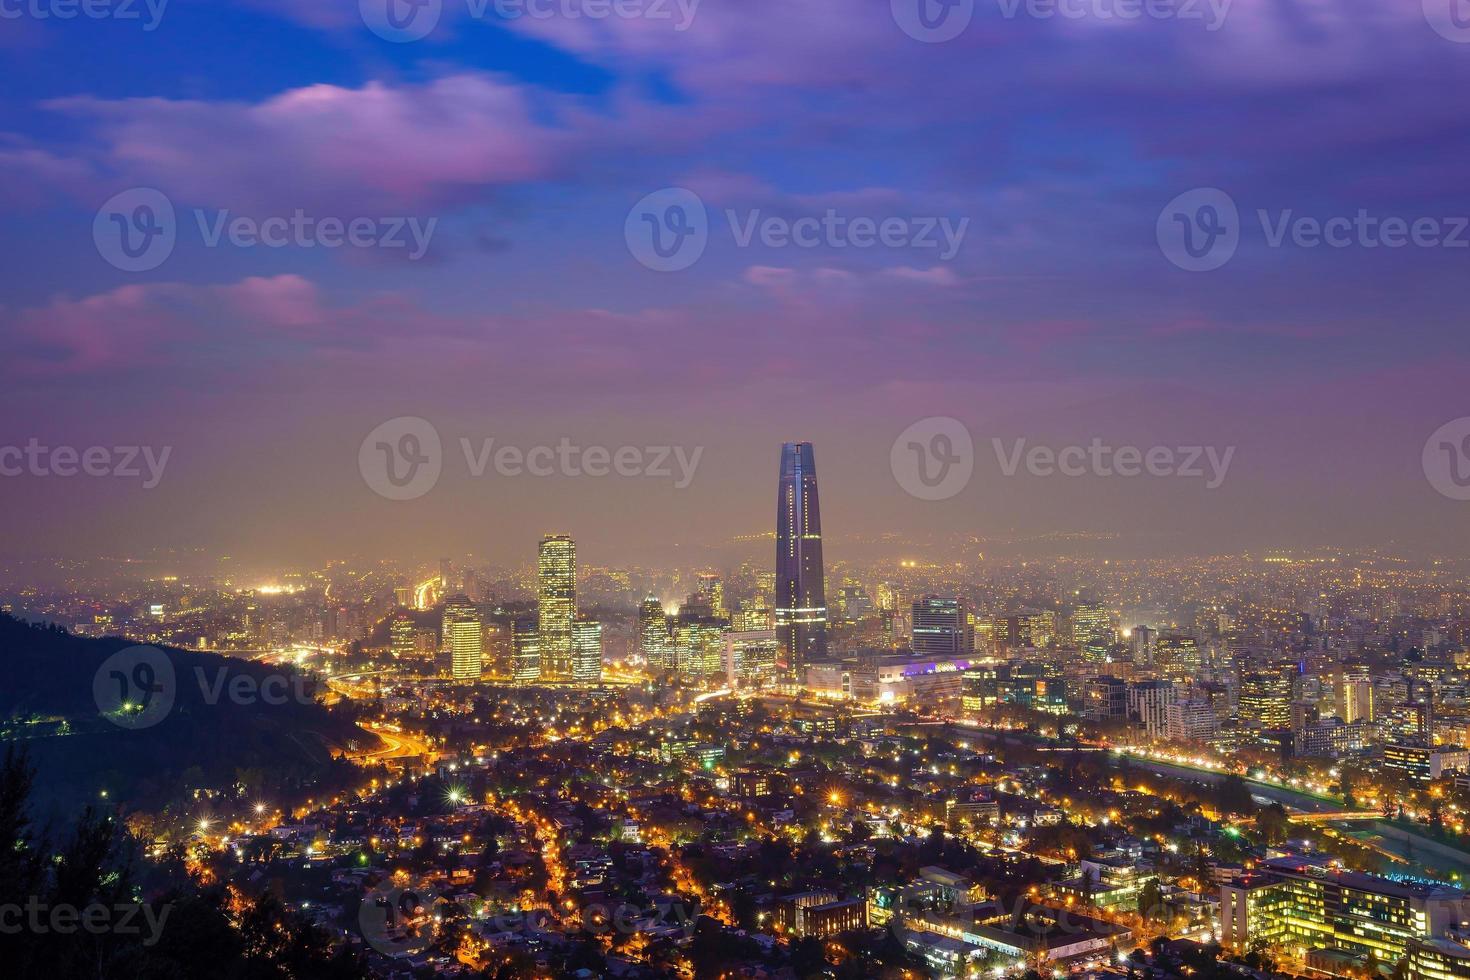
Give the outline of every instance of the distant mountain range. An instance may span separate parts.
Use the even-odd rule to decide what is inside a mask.
[[[105,789],[110,800],[146,809],[158,808],[188,788],[239,783],[275,786],[307,785],[328,769],[335,755],[377,740],[357,727],[347,714],[330,711],[315,701],[310,679],[279,668],[223,656],[166,647],[141,647],[123,638],[90,639],[73,636],[59,627],[30,624],[0,613],[0,741],[13,740],[25,747],[38,768],[37,803],[71,813],[80,803],[97,801]],[[152,691],[140,698],[136,693],[140,684]],[[144,711],[143,701],[158,699]]]

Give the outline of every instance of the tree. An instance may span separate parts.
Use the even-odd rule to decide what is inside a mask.
[[[1260,831],[1263,840],[1268,846],[1280,843],[1288,837],[1290,820],[1283,806],[1279,803],[1273,803],[1260,811],[1257,817],[1257,826]]]
[[[0,904],[83,911],[98,909],[126,915],[135,929],[84,929],[65,934],[47,930],[0,931],[0,957],[9,975],[47,977],[156,977],[221,976],[271,978],[308,976],[325,980],[353,980],[366,976],[363,961],[345,946],[336,947],[328,934],[266,893],[248,904],[236,929],[225,909],[234,898],[221,886],[202,891],[187,877],[164,881],[155,900],[139,901],[144,876],[165,879],[168,866],[149,865],[140,858],[141,849],[113,813],[84,809],[67,835],[56,841],[33,836],[28,806],[35,773],[25,755],[11,747],[0,764],[0,830],[15,846],[0,853]],[[36,859],[45,853],[52,857],[43,864]]]
[[[1232,813],[1250,815],[1256,811],[1256,805],[1244,780],[1240,775],[1231,772],[1217,785],[1216,800],[1219,809],[1224,813]]]
[[[821,976],[825,971],[827,966],[822,940],[813,937],[804,937],[792,942],[790,948],[790,965],[793,972],[799,977]]]
[[[1138,911],[1143,918],[1149,921],[1157,921],[1163,914],[1163,899],[1161,890],[1156,879],[1151,879],[1140,890],[1138,898]]]

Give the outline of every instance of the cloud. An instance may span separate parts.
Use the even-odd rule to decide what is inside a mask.
[[[97,179],[95,169],[83,160],[64,156],[36,145],[33,141],[11,134],[0,134],[0,204],[19,210],[39,207],[60,196],[76,198],[95,194]]]
[[[80,299],[58,296],[45,305],[6,315],[0,310],[0,333],[13,355],[8,366],[13,376],[39,378],[85,376],[155,367],[184,368],[201,347],[225,349],[238,346],[243,337],[265,334],[302,335],[303,328],[323,328],[331,315],[314,284],[294,274],[267,278],[251,277],[226,286],[198,286],[180,283],[130,284]]]
[[[900,266],[885,269],[882,274],[889,277],[911,282],[943,287],[951,287],[959,284],[959,280],[951,266],[934,266],[927,269],[920,269],[908,266]]]
[[[84,96],[53,100],[46,105],[92,125],[104,161],[134,183],[156,187],[187,202],[255,213],[289,211],[294,208],[417,209],[476,199],[499,187],[547,177],[569,141],[569,134],[549,122],[533,119],[533,97],[525,88],[486,74],[457,74],[417,85],[395,87],[374,81],[357,88],[320,84],[289,90],[258,103],[218,102],[148,98],[113,100]]]

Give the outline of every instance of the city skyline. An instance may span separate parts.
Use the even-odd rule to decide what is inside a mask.
[[[22,977],[343,980],[1470,980],[1470,350],[1464,296],[1470,245],[1469,0],[3,0],[0,6],[0,774],[0,962]]]

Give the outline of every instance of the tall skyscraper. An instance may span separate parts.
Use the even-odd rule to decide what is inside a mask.
[[[916,600],[912,607],[911,648],[916,654],[949,657],[967,653],[973,648],[973,640],[969,638],[968,617],[964,604],[957,598],[930,595]]]
[[[483,633],[482,620],[477,608],[463,595],[456,595],[447,600],[445,605],[443,630],[445,641],[450,653],[451,673],[455,680],[471,680],[480,678],[482,669]]]
[[[539,626],[536,619],[532,617],[515,619],[512,628],[512,678],[518,684],[533,684],[539,682],[542,677],[541,653],[539,648],[540,636]]]
[[[573,622],[573,680],[583,683],[596,683],[601,680],[602,668],[602,624],[595,620],[579,617]]]
[[[703,597],[710,607],[712,616],[725,617],[729,614],[725,607],[723,578],[718,572],[703,572],[698,574],[698,593]]]
[[[1290,707],[1292,699],[1292,678],[1279,669],[1247,673],[1241,677],[1238,704],[1238,712],[1241,720],[1249,727],[1274,730],[1288,728],[1290,724]]]
[[[539,643],[542,680],[568,681],[573,679],[573,622],[576,616],[576,561],[575,544],[569,535],[547,535],[540,543],[538,570],[539,579],[538,592]]]
[[[415,657],[417,640],[416,636],[417,628],[412,617],[405,612],[400,612],[394,616],[390,622],[390,638],[392,655],[396,660],[407,661]]]
[[[446,594],[444,599],[441,617],[440,650],[449,650],[451,645],[450,640],[451,625],[460,617],[476,613],[476,606],[464,594]]]
[[[1083,658],[1090,663],[1100,664],[1108,661],[1109,654],[1116,637],[1116,630],[1112,624],[1110,614],[1101,603],[1084,601],[1079,603],[1073,610],[1070,617],[1073,644],[1081,650]]]
[[[638,651],[645,659],[650,669],[661,670],[672,670],[671,653],[672,646],[668,618],[658,597],[648,596],[640,604],[638,622]]]
[[[727,631],[727,626],[723,621],[697,613],[687,614],[681,611],[674,628],[674,646],[675,670],[681,679],[698,682],[708,680],[720,672],[724,649],[724,635]]]
[[[825,658],[827,617],[818,493],[813,448],[810,443],[785,443],[782,448],[778,496],[776,574],[776,626],[783,660],[787,670],[799,675],[802,664]]]

